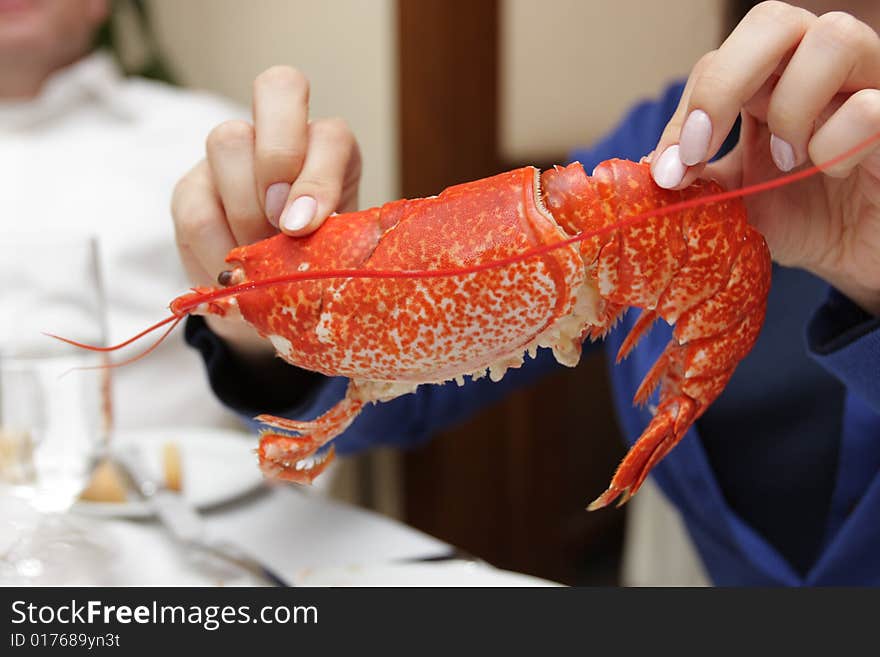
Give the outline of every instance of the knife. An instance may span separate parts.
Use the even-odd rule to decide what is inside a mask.
[[[186,547],[234,565],[269,583],[273,586],[286,587],[291,586],[284,579],[238,546],[226,541],[210,540],[207,536],[202,519],[193,507],[178,493],[167,488],[161,480],[153,474],[146,464],[140,447],[134,443],[114,450],[113,458],[129,478],[138,492],[139,492],[174,538]]]

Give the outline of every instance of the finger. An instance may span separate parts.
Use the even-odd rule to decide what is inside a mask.
[[[277,227],[280,216],[292,182],[297,178],[305,160],[308,143],[308,119],[309,85],[307,78],[300,72],[293,68],[285,66],[274,66],[255,78],[253,96],[253,111],[256,136],[255,151],[255,166],[258,197],[271,223]]]
[[[656,183],[661,187],[668,189],[680,188],[689,184],[699,175],[699,169],[688,171],[688,167],[681,161],[678,143],[679,137],[693,87],[701,72],[708,65],[715,53],[711,51],[700,58],[693,68],[684,88],[675,112],[665,127],[659,141],[648,160],[650,162],[652,175]]]
[[[823,109],[839,93],[863,88],[880,86],[880,37],[868,26],[849,15],[841,12],[834,12],[820,16],[804,37],[778,82],[770,100],[767,119],[771,132],[771,153],[778,168],[783,171],[789,171],[807,160],[807,145],[813,132],[815,123]]]
[[[738,189],[753,181],[744,178],[743,161],[745,151],[748,145],[767,141],[766,124],[762,124],[752,115],[748,113],[743,113],[737,145],[724,156],[706,165],[703,171],[703,176],[708,179],[716,180],[727,190]],[[754,167],[750,167],[749,174],[751,178],[763,179],[763,171],[772,169],[772,165],[767,166],[760,162]],[[756,149],[752,149],[751,157],[755,157]],[[769,155],[765,158],[769,161]]]
[[[757,119],[761,123],[766,124],[771,100],[773,94],[779,81],[783,68],[780,72],[772,74],[762,85],[759,89],[743,106],[742,111]]]
[[[851,95],[814,135],[808,145],[809,158],[815,163],[821,165],[836,158],[880,133],[880,89],[864,89]],[[832,177],[841,178],[849,176],[855,167],[863,164],[870,174],[880,178],[880,157],[878,157],[880,142],[875,141],[842,160],[824,168],[824,173]]]
[[[214,286],[218,273],[226,268],[225,261],[226,254],[237,244],[229,229],[221,202],[214,189],[209,167],[206,161],[202,161],[179,181],[172,196],[172,214],[174,222],[176,239],[183,263],[192,283]]]
[[[211,287],[217,285],[217,275],[211,275],[202,265],[197,256],[189,245],[183,244],[179,244],[178,249],[189,281],[195,286],[202,286]]]
[[[354,136],[344,121],[340,119],[325,119],[312,122],[309,126],[307,155],[300,174],[291,187],[288,203],[282,215],[280,226],[284,232],[293,235],[304,235],[316,230],[332,212],[353,210],[356,204],[357,179],[360,173],[360,155]]]
[[[761,89],[801,40],[816,17],[808,11],[779,2],[764,2],[752,9],[719,48],[708,64],[700,71],[691,91],[679,141],[683,163],[689,165],[707,161],[717,152],[742,109]]]
[[[207,159],[213,176],[213,180],[222,203],[229,228],[238,244],[248,244],[269,236],[274,232],[265,217],[258,199],[254,173],[254,129],[247,122],[238,120],[225,122],[212,130],[207,139]]]
[[[740,189],[743,185],[742,180],[742,147],[736,147],[723,157],[707,165],[704,170],[704,176],[708,179],[715,180],[726,190]]]

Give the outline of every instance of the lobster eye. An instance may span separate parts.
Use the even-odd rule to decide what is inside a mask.
[[[232,270],[224,270],[219,273],[217,279],[220,286],[226,287],[232,284],[233,280],[234,274]]]

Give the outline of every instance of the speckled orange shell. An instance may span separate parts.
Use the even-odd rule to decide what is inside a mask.
[[[674,324],[680,313],[718,290],[729,277],[731,263],[741,247],[746,231],[752,231],[747,222],[745,208],[739,198],[723,202],[701,205],[675,214],[649,217],[637,223],[599,234],[580,243],[584,261],[593,264],[594,277],[604,299],[612,303],[643,308],[657,308],[661,317]],[[706,196],[722,191],[718,183],[700,180],[681,192],[665,190],[654,185],[648,166],[623,160],[608,160],[598,165],[591,176],[587,176],[578,163],[557,170],[555,175],[542,177],[547,207],[562,227],[572,234],[595,232],[646,212],[672,204]],[[750,293],[753,288],[744,288],[743,293]]]
[[[571,311],[586,272],[576,245],[570,245],[504,268],[455,277],[417,280],[351,279],[293,283],[241,294],[237,300],[244,318],[272,341],[281,356],[294,365],[328,374],[361,379],[417,383],[436,382],[483,370],[497,360],[523,350],[543,331]],[[321,229],[306,239],[279,235],[262,242],[233,250],[227,260],[243,269],[246,280],[258,280],[288,272],[331,269],[426,270],[466,266],[501,259],[567,237],[554,220],[540,208],[536,195],[536,169],[528,167],[446,189],[437,197],[391,202],[382,207],[330,217]]]

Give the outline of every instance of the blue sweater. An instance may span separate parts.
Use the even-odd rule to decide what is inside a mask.
[[[713,581],[719,585],[880,585],[880,322],[806,272],[775,267],[766,322],[754,350],[743,360],[724,392],[677,447],[651,473],[680,513]],[[509,371],[498,385],[484,379],[464,385],[422,386],[416,393],[368,407],[335,444],[342,455],[380,444],[413,446],[558,366],[546,348],[519,370]],[[343,398],[347,379],[325,377],[286,366],[274,366],[274,372],[244,373],[221,342],[196,317],[187,324],[187,340],[203,354],[214,391],[224,403],[246,415],[264,412],[298,418],[313,418]],[[618,157],[636,160],[653,147],[676,105],[683,86],[676,83],[657,100],[636,105],[613,132],[591,148],[573,153],[589,172],[601,160]],[[643,339],[628,361],[609,368],[617,413],[626,440],[632,444],[650,420],[649,411],[632,407],[631,400],[639,382],[670,339],[671,329],[661,322]],[[614,355],[639,313],[630,311],[603,344]]]

